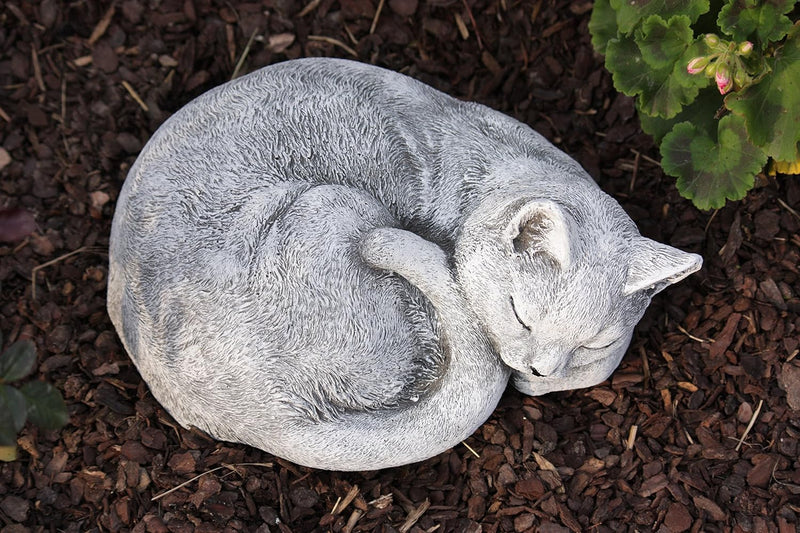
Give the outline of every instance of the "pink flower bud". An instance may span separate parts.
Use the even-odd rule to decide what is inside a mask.
[[[715,77],[715,80],[720,94],[725,94],[730,91],[733,85],[733,82],[730,76],[728,67],[721,64],[717,66]]]
[[[738,48],[738,53],[743,56],[749,56],[753,49],[753,43],[749,41],[744,41],[746,42],[741,43]]]
[[[690,74],[697,74],[702,72],[708,64],[710,59],[708,56],[701,56],[691,59],[687,66],[687,72]]]
[[[707,34],[704,36],[704,40],[707,45],[711,47],[718,45],[720,41],[719,37],[714,34]]]

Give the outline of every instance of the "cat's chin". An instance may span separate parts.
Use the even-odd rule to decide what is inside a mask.
[[[601,383],[610,377],[616,365],[609,369],[600,364],[591,364],[580,367],[566,369],[562,376],[544,377],[535,376],[531,373],[526,373],[514,371],[511,379],[515,388],[526,395],[535,396],[540,396],[548,393],[592,387]]]

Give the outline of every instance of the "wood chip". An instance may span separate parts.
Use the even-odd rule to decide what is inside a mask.
[[[45,92],[46,88],[42,76],[41,68],[39,63],[38,54],[35,46],[32,46],[31,49],[32,63],[34,72],[34,76],[40,91]]]
[[[9,153],[4,147],[0,147],[0,170],[1,170],[10,164],[12,161],[11,155]]]
[[[601,387],[597,387],[589,390],[587,394],[592,399],[597,401],[601,404],[606,407],[610,406],[615,401],[617,397],[617,393],[609,389]]]
[[[343,510],[349,506],[359,493],[359,487],[355,484],[348,492],[346,496],[331,510],[331,514],[340,514]]]
[[[376,28],[382,11],[386,0],[379,0],[379,3],[371,24],[369,32],[370,35],[374,34]]]
[[[149,112],[149,108],[145,102],[141,98],[132,86],[124,79],[121,83],[134,100],[145,112]]]
[[[87,56],[82,56],[77,58],[72,62],[75,66],[80,67],[84,67],[92,63],[92,56],[90,55],[85,55]]]
[[[572,21],[569,19],[565,19],[554,24],[549,27],[543,31],[541,37],[544,39],[546,39],[558,32],[570,23]]]
[[[737,313],[733,313],[728,318],[722,331],[714,340],[715,341],[709,348],[709,353],[712,358],[717,358],[722,356],[729,347],[738,328],[738,324],[741,318],[741,314]]]
[[[90,36],[87,41],[87,44],[91,47],[105,34],[115,13],[115,2],[112,2],[110,6],[103,16],[94,28]]]
[[[271,35],[268,40],[268,48],[274,53],[282,53],[294,43],[296,38],[294,34],[286,32],[286,33]]]
[[[351,533],[353,529],[364,513],[356,508],[351,514],[347,522],[342,530],[343,533]]]
[[[626,450],[632,450],[634,445],[638,429],[638,425],[632,425],[630,428],[628,437],[626,441]]]
[[[665,474],[661,473],[649,478],[643,482],[640,488],[639,493],[640,496],[646,498],[662,490],[668,486],[669,482]]]
[[[497,76],[503,73],[503,69],[497,61],[488,51],[484,50],[481,55],[481,58],[484,65],[493,75]]]
[[[455,22],[461,37],[464,41],[469,39],[469,32],[467,27],[463,19],[457,11],[454,15]]]
[[[310,13],[317,8],[320,4],[322,0],[312,0],[298,13],[297,17],[300,18],[304,17]]]
[[[793,362],[786,362],[781,367],[781,373],[778,378],[778,384],[787,393],[787,403],[790,408],[800,412],[800,367]]]
[[[352,56],[357,58],[358,56],[357,52],[353,49],[341,41],[327,36],[319,35],[309,35],[307,40],[327,43],[338,47],[345,51]]]
[[[697,508],[708,512],[713,520],[721,522],[727,520],[727,515],[715,502],[704,496],[698,495],[693,498],[693,502]]]
[[[682,533],[690,528],[693,522],[693,519],[686,506],[678,502],[670,504],[664,519],[664,525],[666,525],[670,533]]]
[[[430,501],[426,498],[422,504],[421,504],[411,512],[408,515],[405,521],[398,530],[401,533],[407,533],[417,522],[430,506]]]

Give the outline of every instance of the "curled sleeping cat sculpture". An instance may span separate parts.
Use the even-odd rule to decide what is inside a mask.
[[[481,105],[459,101],[409,77],[380,68],[346,60],[314,58],[289,61],[267,67],[208,91],[179,110],[155,132],[130,170],[118,199],[111,232],[108,311],[124,346],[154,396],[183,427],[194,426],[221,440],[245,443],[304,466],[333,470],[372,470],[420,461],[441,453],[471,435],[492,413],[509,381],[528,396],[592,386],[607,379],[622,359],[636,325],[655,293],[701,268],[702,257],[644,238],[620,206],[574,161],[524,124]]]

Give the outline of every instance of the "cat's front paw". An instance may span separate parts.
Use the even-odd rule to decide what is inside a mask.
[[[361,243],[360,252],[366,264],[374,268],[396,273],[418,288],[434,303],[447,293],[453,290],[453,278],[450,272],[446,254],[440,247],[412,232],[396,228],[382,227],[370,231]]]
[[[444,273],[449,277],[446,255],[440,247],[412,232],[400,229],[385,227],[373,229],[368,233],[361,245],[361,254],[367,264],[373,267],[395,272],[406,277],[411,276],[415,278],[415,274],[440,275]]]
[[[384,227],[374,229],[368,233],[362,242],[360,248],[361,255],[366,263],[371,267],[384,270],[395,271],[395,268],[402,258],[401,241],[403,240],[400,236],[405,231],[392,228]]]

